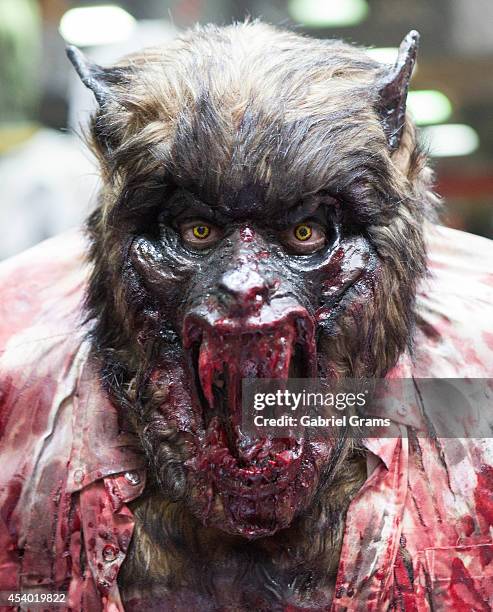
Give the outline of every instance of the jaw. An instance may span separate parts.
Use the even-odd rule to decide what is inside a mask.
[[[320,473],[330,456],[330,445],[311,441],[298,433],[279,438],[268,436],[253,438],[242,432],[241,395],[241,380],[247,378],[267,378],[283,380],[289,377],[305,378],[314,375],[316,357],[312,323],[308,317],[294,313],[276,324],[262,327],[243,325],[239,334],[236,328],[219,329],[191,318],[185,321],[184,345],[188,353],[188,364],[193,382],[193,403],[198,424],[195,451],[185,463],[190,494],[189,506],[202,523],[251,539],[270,535],[288,526],[310,503],[317,489]]]

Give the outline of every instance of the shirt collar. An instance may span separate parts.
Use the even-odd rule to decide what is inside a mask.
[[[116,408],[102,389],[94,366],[89,359],[89,346],[85,341],[77,357],[80,361],[79,375],[73,390],[73,443],[69,468],[67,489],[70,493],[78,491],[99,479],[115,474],[139,471],[141,481],[146,462],[138,441],[137,436],[129,431],[122,431]]]

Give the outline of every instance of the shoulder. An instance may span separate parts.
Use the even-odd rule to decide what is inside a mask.
[[[415,342],[418,376],[435,377],[480,377],[488,378],[493,376],[493,241],[456,230],[432,225],[427,230],[428,260],[428,275],[419,288],[417,298],[417,326]]]
[[[45,338],[50,334],[70,333],[71,329],[80,321],[80,312],[87,276],[87,267],[85,263],[86,246],[82,233],[78,231],[72,231],[46,241],[14,257],[0,263],[0,356],[18,343],[35,342]]]
[[[35,439],[40,430],[47,426],[54,413],[54,405],[60,396],[68,393],[68,386],[74,386],[74,381],[70,377],[71,366],[84,343],[85,333],[82,326],[82,303],[87,274],[84,264],[84,240],[79,232],[71,232],[42,243],[24,253],[0,263],[0,442],[10,448],[11,456],[14,449],[28,451],[31,438]]]

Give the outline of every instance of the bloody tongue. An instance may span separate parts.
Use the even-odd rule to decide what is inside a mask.
[[[245,378],[272,378],[287,379],[289,372],[290,364],[294,347],[295,331],[294,327],[288,325],[265,334],[260,332],[236,335],[222,335],[209,334],[205,335],[201,344],[198,362],[198,373],[203,393],[210,409],[214,411],[215,401],[214,387],[222,389],[224,384],[227,401],[227,414],[222,416],[230,420],[230,426],[238,427],[241,418],[240,409],[241,380]]]

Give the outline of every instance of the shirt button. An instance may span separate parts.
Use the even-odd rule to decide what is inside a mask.
[[[116,558],[118,554],[118,549],[114,546],[110,544],[103,546],[102,555],[105,562],[113,562]]]
[[[131,471],[124,473],[124,476],[127,482],[132,485],[135,486],[139,484],[140,484],[141,480],[140,476],[137,472]]]
[[[406,416],[408,411],[406,406],[403,404],[402,404],[398,407],[397,412],[398,414],[402,416]]]
[[[78,484],[82,483],[84,478],[84,474],[83,470],[79,469],[77,469],[74,473],[73,478],[75,483]]]

